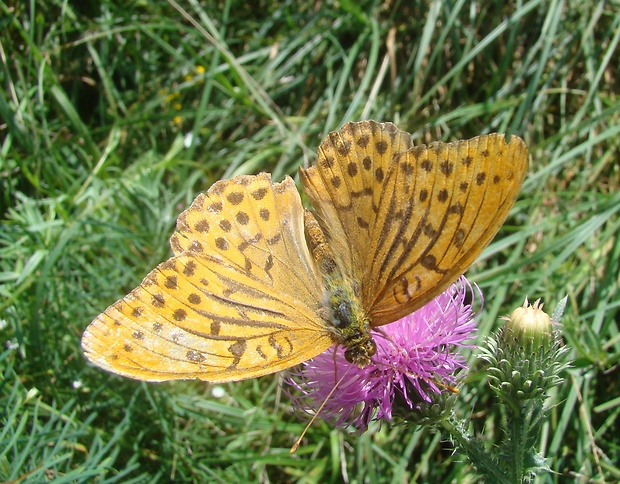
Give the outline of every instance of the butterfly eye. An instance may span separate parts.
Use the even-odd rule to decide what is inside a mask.
[[[356,360],[356,356],[359,352],[357,348],[349,348],[345,350],[345,354],[344,355],[347,362],[352,363]]]
[[[366,353],[370,356],[374,356],[376,354],[377,348],[375,343],[373,339],[369,340],[365,346]]]

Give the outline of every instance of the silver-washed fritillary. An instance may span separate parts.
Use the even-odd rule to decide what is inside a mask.
[[[392,124],[367,121],[347,124],[338,131],[330,133],[321,145],[316,166],[299,171],[301,182],[315,212],[304,209],[292,178],[274,184],[267,173],[218,181],[179,216],[171,242],[174,256],[151,271],[137,288],[101,313],[85,330],[81,343],[89,361],[109,371],[141,380],[199,379],[214,382],[234,381],[276,372],[308,360],[335,344],[344,345],[347,359],[363,367],[369,363],[375,350],[371,330],[411,313],[441,293],[466,270],[495,235],[515,201],[527,169],[528,152],[521,138],[492,134],[463,141],[413,146],[410,135]]]

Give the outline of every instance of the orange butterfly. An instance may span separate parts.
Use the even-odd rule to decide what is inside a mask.
[[[179,216],[171,242],[174,256],[151,271],[136,289],[101,313],[87,328],[81,342],[88,360],[108,371],[142,380],[202,379],[213,383],[240,380],[280,371],[314,357],[336,343],[344,346],[346,359],[363,367],[369,363],[375,351],[371,329],[394,321],[413,312],[442,292],[471,265],[500,228],[515,200],[527,170],[528,152],[521,138],[492,134],[465,141],[413,146],[410,135],[390,123],[367,121],[346,124],[339,131],[330,133],[320,147],[317,165],[299,171],[302,185],[316,213],[304,209],[292,178],[274,184],[267,173],[218,181]]]

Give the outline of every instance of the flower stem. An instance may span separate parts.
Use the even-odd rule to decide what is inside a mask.
[[[511,484],[516,481],[512,481],[504,474],[503,469],[488,451],[472,438],[471,434],[467,431],[461,423],[453,418],[442,420],[441,424],[451,437],[454,443],[462,450],[469,460],[486,479],[487,481],[502,484]]]
[[[544,458],[536,453],[534,448],[541,430],[541,425],[547,413],[541,400],[533,399],[505,407],[511,410],[511,418],[508,423],[508,439],[504,447],[504,453],[509,461],[509,471],[512,482],[521,483],[534,468],[545,468]]]
[[[526,418],[525,414],[527,409],[522,405],[518,405],[517,408],[509,407],[512,413],[512,418],[508,425],[509,429],[509,439],[507,443],[507,456],[510,461],[510,465],[508,467],[508,471],[510,475],[510,481],[516,483],[521,481],[524,464],[523,453],[525,448],[525,444],[527,431],[527,427],[525,422]]]

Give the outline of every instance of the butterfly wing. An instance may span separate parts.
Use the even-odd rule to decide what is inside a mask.
[[[441,293],[469,267],[498,231],[516,198],[527,169],[528,151],[520,138],[512,137],[507,144],[504,135],[493,134],[453,143],[437,143],[413,147],[409,134],[399,130],[393,124],[366,121],[346,124],[340,131],[331,133],[320,147],[316,165],[300,172],[303,186],[316,211],[334,250],[352,279],[360,281],[360,296],[374,326],[390,323],[414,311]]]
[[[188,210],[179,215],[176,231],[171,240],[174,256],[154,269],[139,286],[96,318],[85,331],[81,342],[87,358],[100,367],[121,375],[143,380],[199,379],[214,382],[234,381],[268,374],[292,366],[315,356],[331,346],[332,340],[324,321],[318,316],[323,290],[306,244],[303,230],[303,208],[294,182],[288,177],[281,183],[272,183],[269,174],[242,176],[214,184],[206,194],[199,195]]]

